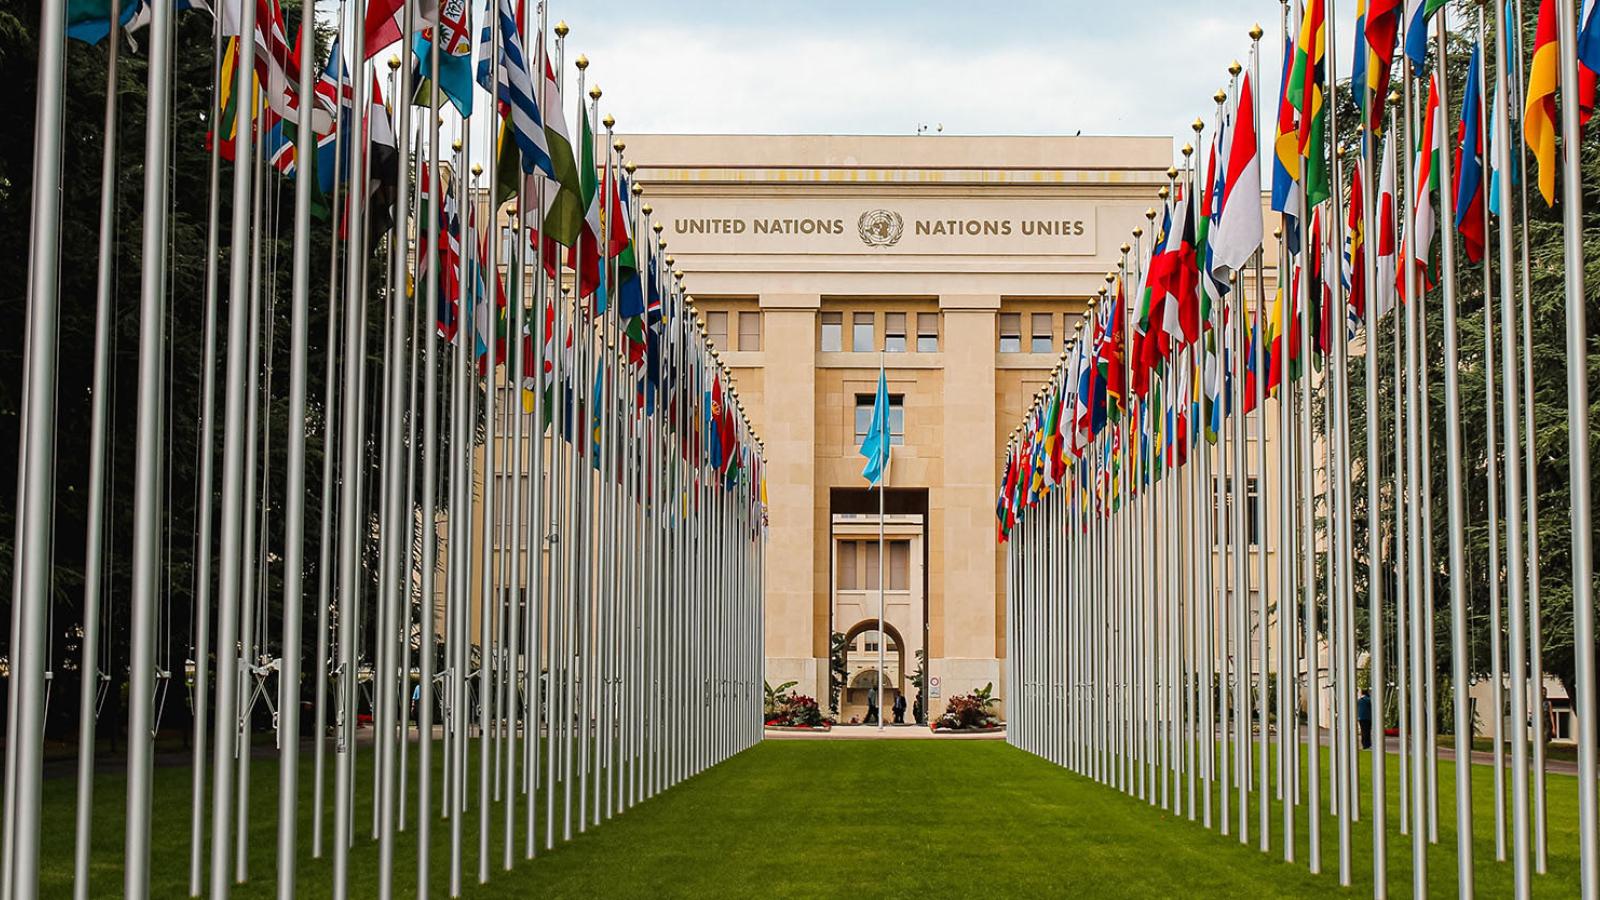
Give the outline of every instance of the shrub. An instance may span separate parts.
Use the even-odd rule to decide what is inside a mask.
[[[946,709],[935,724],[935,729],[952,730],[967,730],[994,727],[1001,723],[991,710],[997,701],[992,694],[993,687],[991,683],[978,691],[953,697],[947,703]]]

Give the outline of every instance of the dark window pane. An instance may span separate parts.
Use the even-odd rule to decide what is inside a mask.
[[[999,351],[1003,353],[1013,353],[1021,351],[1021,316],[1017,313],[1003,313],[998,316],[999,334]]]

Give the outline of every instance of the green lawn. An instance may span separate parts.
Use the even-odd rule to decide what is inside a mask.
[[[766,741],[765,742],[549,853],[506,874],[500,867],[502,807],[495,810],[490,884],[476,885],[476,814],[466,818],[467,897],[832,896],[1038,896],[1043,895],[1233,897],[1318,896],[1337,893],[1337,832],[1332,818],[1324,818],[1324,875],[1281,862],[1278,810],[1273,811],[1274,852],[1256,850],[1253,809],[1249,847],[995,741]],[[187,891],[188,771],[180,767],[157,771],[153,897],[182,897]],[[1536,897],[1576,894],[1575,778],[1550,775],[1551,871],[1533,881]],[[95,897],[120,894],[123,787],[120,774],[97,778]],[[259,759],[252,768],[256,814],[251,833],[252,882],[236,891],[239,897],[271,896],[275,818],[275,765]],[[45,896],[68,895],[73,779],[62,776],[45,783]],[[1482,766],[1474,769],[1478,826],[1477,888],[1481,896],[1509,896],[1510,867],[1493,861],[1491,772]],[[370,768],[358,775],[357,843],[352,853],[352,897],[375,895],[377,852],[370,838]],[[1454,896],[1452,767],[1441,769],[1441,843],[1430,852],[1432,895]],[[305,816],[299,895],[325,896],[330,863],[309,858],[310,820]],[[1400,837],[1391,804],[1390,886],[1397,896],[1409,893],[1409,838]],[[1365,820],[1353,828],[1355,894],[1370,895],[1370,833]],[[401,837],[395,883],[400,896],[414,896],[414,829]],[[436,822],[433,897],[447,894],[448,823]],[[1304,807],[1297,823],[1304,861]]]

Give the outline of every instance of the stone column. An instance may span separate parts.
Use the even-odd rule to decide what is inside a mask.
[[[972,691],[992,682],[1002,698],[997,636],[1003,624],[996,609],[996,545],[992,520],[996,474],[994,439],[996,424],[996,316],[1001,303],[999,295],[942,295],[939,302],[943,313],[942,344],[946,376],[944,383],[943,485],[938,489],[942,527],[929,536],[943,545],[943,588],[940,608],[932,611],[939,626],[930,653],[930,674],[941,678],[941,697],[931,701],[930,715],[938,716],[947,698]]]
[[[827,605],[818,613],[815,570],[815,451],[816,437],[815,369],[819,294],[766,294],[759,299],[764,321],[763,364],[767,414],[763,429],[768,466],[769,542],[765,559],[765,630],[766,680],[775,685],[791,680],[799,683],[796,690],[813,695],[825,708],[827,699]]]

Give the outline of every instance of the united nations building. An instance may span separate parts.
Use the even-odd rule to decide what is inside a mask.
[[[901,694],[916,704],[915,675],[925,650],[929,709],[937,716],[946,698],[991,685],[1003,699],[1005,576],[992,513],[1007,435],[1053,368],[1076,323],[1166,182],[1172,142],[1160,137],[1007,137],[631,135],[625,143],[667,247],[766,447],[771,525],[765,573],[766,680],[824,699],[830,693],[830,661],[842,656],[846,683],[839,698],[839,721],[862,719],[877,673],[879,641],[886,641],[885,707]],[[884,521],[885,635],[878,634],[878,496],[866,486],[859,449],[871,417],[880,364],[887,370],[892,447]]]

